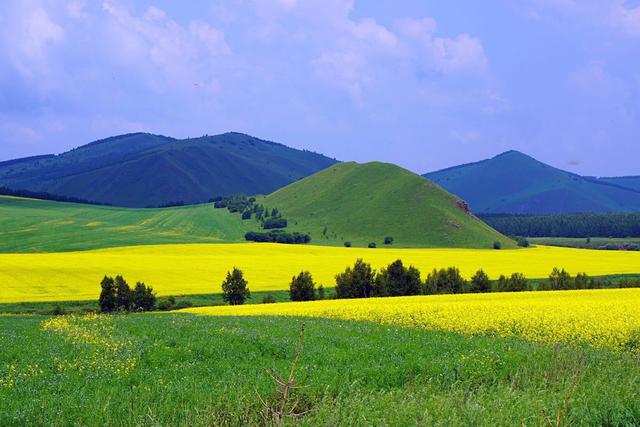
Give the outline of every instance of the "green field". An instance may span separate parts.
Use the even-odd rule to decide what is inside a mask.
[[[257,228],[256,222],[243,222],[237,214],[232,214],[224,209],[215,209],[209,204],[159,209],[131,209],[56,202],[0,196],[0,253],[27,253],[83,250],[122,246],[173,243],[204,243],[244,241],[244,234],[250,227]]]
[[[602,249],[608,247],[617,247],[622,248],[632,246],[640,246],[640,238],[615,238],[593,237],[588,243],[586,238],[575,238],[553,237],[540,237],[536,238],[528,238],[530,243],[540,245],[551,246],[570,247],[586,249]]]
[[[406,247],[445,247],[492,248],[494,241],[500,241],[505,248],[515,247],[514,242],[492,229],[465,210],[462,201],[419,176],[392,164],[378,162],[359,164],[351,162],[337,164],[277,191],[258,202],[270,207],[277,207],[289,221],[291,230],[309,233],[312,237],[312,243],[322,245],[341,245],[348,240],[355,246],[365,246],[372,242],[382,247],[386,236],[393,237],[395,246]]]
[[[46,317],[0,317],[0,426],[44,425],[165,425],[188,426],[233,425],[265,425],[263,399],[269,404],[275,402],[275,384],[265,370],[273,368],[284,374],[293,359],[300,319],[271,317],[255,318],[194,317],[182,314],[103,317],[91,320],[58,317],[53,320],[59,328],[45,328]],[[308,319],[295,381],[306,387],[294,391],[292,400],[299,401],[299,412],[309,411],[304,417],[287,425],[408,425],[485,426],[546,425],[561,416],[563,425],[636,425],[640,419],[640,370],[637,355],[580,347],[535,345],[519,339],[504,339],[383,326],[363,322]]]

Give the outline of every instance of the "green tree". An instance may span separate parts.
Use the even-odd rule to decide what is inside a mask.
[[[389,236],[388,236],[384,238],[384,244],[387,245],[392,245],[394,241],[394,238]]]
[[[500,250],[502,247],[502,243],[499,241],[495,241],[493,244],[493,249],[498,250]]]
[[[568,272],[563,269],[561,270],[556,267],[555,266],[549,277],[549,289],[554,290],[565,290],[573,288],[572,283],[571,277]]]
[[[396,260],[387,267],[383,269],[376,277],[372,295],[375,296],[402,296],[417,295],[421,293],[421,287],[422,283],[420,277],[420,272],[412,266],[405,268],[401,260]]]
[[[361,259],[358,259],[352,268],[348,266],[343,273],[336,275],[336,294],[337,298],[366,298],[371,296],[372,289],[374,282],[374,273],[370,265],[366,263]]]
[[[132,292],[132,311],[151,311],[155,310],[157,298],[153,291],[152,287],[148,286],[141,282],[137,282]]]
[[[130,311],[132,306],[132,293],[130,288],[123,276],[119,275],[115,277],[115,309],[118,311]]]
[[[530,290],[529,285],[527,280],[525,276],[521,273],[514,273],[509,277],[501,275],[497,283],[496,290],[499,292],[520,292]]]
[[[231,305],[240,305],[244,304],[245,300],[250,297],[250,292],[248,288],[248,282],[244,279],[242,271],[234,266],[232,272],[228,272],[226,277],[222,284],[223,295],[223,299]]]
[[[458,268],[450,267],[449,268],[440,270],[434,269],[428,276],[425,282],[424,291],[425,294],[454,294],[466,292],[468,287],[468,283],[462,276]]]
[[[320,300],[324,300],[326,297],[326,292],[324,287],[321,283],[317,289],[317,299]]]
[[[481,293],[490,292],[491,289],[490,280],[487,274],[481,269],[475,273],[471,280],[470,287],[470,292],[477,293]]]
[[[291,301],[310,301],[315,299],[315,284],[311,275],[308,271],[302,271],[298,276],[294,276],[291,281],[289,293]]]
[[[116,292],[114,279],[105,275],[101,283],[101,292],[99,298],[99,305],[101,313],[112,313],[116,308]]]

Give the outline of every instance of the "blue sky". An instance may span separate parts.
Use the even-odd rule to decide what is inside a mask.
[[[492,156],[508,149],[522,150],[550,164],[586,175],[640,175],[640,0],[482,0],[452,1],[246,0],[176,2],[165,0],[3,0],[0,6],[0,160],[29,155],[61,152],[100,138],[137,130],[182,137],[238,131],[346,160],[393,162],[420,173]]]

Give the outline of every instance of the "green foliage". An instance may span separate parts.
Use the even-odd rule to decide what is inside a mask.
[[[352,243],[349,241],[345,241],[344,244],[344,246],[348,248],[352,247]]]
[[[501,292],[519,292],[531,290],[529,284],[526,278],[523,274],[519,273],[514,273],[509,277],[501,275],[496,285],[496,291]]]
[[[262,302],[263,304],[267,304],[276,303],[275,297],[271,294],[267,294],[263,297]]]
[[[481,269],[475,273],[470,282],[470,286],[469,291],[473,293],[483,293],[491,291],[491,285],[490,280],[487,274]]]
[[[550,290],[566,290],[574,288],[574,283],[572,280],[570,275],[563,269],[560,270],[555,266],[549,277],[549,282],[548,286]]]
[[[405,268],[401,260],[396,260],[386,268],[384,268],[377,274],[372,292],[372,296],[380,297],[389,296],[393,297],[398,296],[406,296],[417,295],[422,292],[422,284],[419,270],[412,266]]]
[[[116,311],[125,311],[123,312],[131,311],[132,305],[132,293],[130,287],[124,278],[120,275],[115,277],[114,286],[115,284],[115,307]]]
[[[315,284],[313,280],[312,275],[307,271],[303,271],[298,275],[293,277],[290,286],[289,294],[292,301],[310,301],[315,299]]]
[[[368,248],[376,248],[377,246],[375,242],[371,242],[368,244]]]
[[[243,212],[241,217],[243,221],[244,220],[248,220],[251,219],[252,215],[252,211],[251,211],[248,210]]]
[[[244,278],[243,273],[240,269],[234,267],[232,272],[228,272],[226,277],[222,284],[223,299],[231,305],[243,305],[246,299],[251,297],[247,282]]]
[[[116,309],[116,292],[114,278],[105,276],[102,280],[101,285],[101,292],[99,298],[99,305],[101,313],[113,313]]]
[[[327,299],[326,298],[326,292],[324,287],[321,283],[317,289],[317,294],[316,299],[321,300]]]
[[[384,238],[384,244],[387,245],[392,245],[394,240],[393,237],[389,237],[389,236]]]
[[[286,228],[288,224],[288,222],[286,219],[278,217],[273,217],[266,219],[263,223],[262,227],[265,229],[273,229]]]
[[[462,276],[458,268],[454,267],[450,267],[448,268],[439,270],[435,269],[428,275],[424,285],[424,289],[423,293],[428,294],[454,294],[466,292],[468,288],[468,283]]]
[[[157,299],[152,288],[147,286],[143,283],[137,282],[133,291],[122,276],[118,275],[115,279],[105,276],[101,283],[101,291],[98,303],[101,313],[141,311],[155,311]],[[172,307],[162,307],[161,309],[173,308]]]
[[[137,282],[135,287],[132,292],[131,296],[132,300],[132,305],[131,309],[134,311],[151,311],[155,310],[157,299],[152,288],[148,286],[141,282]]]
[[[514,239],[519,247],[523,247],[526,248],[530,246],[530,243],[527,238],[518,236],[519,237],[515,237]]]
[[[309,232],[316,243],[326,245],[343,245],[346,240],[359,247],[367,247],[370,242],[381,242],[384,236],[393,236],[393,245],[400,247],[452,247],[487,248],[496,240],[501,241],[504,248],[516,248],[515,243],[493,230],[461,207],[459,199],[415,174],[394,165],[377,162],[362,164],[350,163],[337,164],[312,176],[302,179],[263,198],[257,202],[280,208],[289,221],[288,229],[303,232]],[[325,225],[329,229],[323,236]]]
[[[493,245],[493,249],[498,250],[502,249],[502,243],[499,241],[494,241]]]
[[[371,296],[375,278],[375,274],[370,264],[366,263],[360,258],[355,263],[353,268],[349,267],[342,273],[336,276],[336,294],[337,298],[366,298]]]
[[[304,234],[296,232],[290,233],[280,230],[273,230],[268,232],[249,232],[245,234],[245,239],[248,241],[277,243],[294,244],[306,244],[310,242],[311,238],[308,234]]]

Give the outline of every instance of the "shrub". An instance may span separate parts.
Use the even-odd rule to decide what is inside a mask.
[[[336,294],[337,298],[363,298],[370,297],[374,281],[374,273],[370,265],[366,263],[361,259],[358,259],[352,268],[348,266],[343,273],[336,275]]]
[[[315,286],[313,279],[311,275],[308,271],[304,271],[297,276],[293,276],[290,286],[289,294],[292,301],[310,301],[315,299]]]
[[[266,229],[277,229],[286,228],[287,226],[287,220],[283,218],[277,217],[272,217],[270,218],[265,220],[263,224],[263,228]]]
[[[245,240],[249,241],[294,244],[308,244],[311,240],[311,236],[308,234],[304,234],[296,232],[288,233],[282,230],[274,230],[267,232],[249,232],[245,234]]]
[[[375,242],[372,242],[368,244],[368,248],[376,248],[376,246],[377,246]]]
[[[326,294],[325,289],[323,285],[319,285],[319,286],[317,289],[317,298],[315,298],[319,300],[323,300],[326,298]]]
[[[493,249],[498,250],[500,250],[502,247],[502,243],[499,241],[495,241],[493,244]]]
[[[393,237],[385,237],[384,242],[385,245],[392,245],[394,240]]]
[[[247,220],[251,219],[252,213],[251,211],[247,210],[248,211],[244,211],[242,215],[242,220]]]
[[[265,304],[269,304],[274,303],[276,302],[275,298],[272,294],[268,294],[264,296],[263,295],[262,303]]]
[[[530,246],[530,242],[524,237],[516,237],[515,239],[519,247],[523,247],[526,248]]]
[[[405,268],[401,260],[396,260],[378,274],[375,281],[372,294],[375,296],[404,296],[417,295],[421,293],[422,283],[420,277],[420,272],[412,266]]]
[[[222,284],[223,296],[224,301],[229,302],[230,305],[240,305],[244,304],[245,300],[250,297],[250,292],[248,288],[248,282],[244,279],[242,271],[235,267],[234,266],[232,272],[228,272],[226,277]]]
[[[475,273],[471,280],[470,287],[470,292],[477,293],[481,293],[490,292],[491,286],[489,278],[487,274],[481,269]]]
[[[459,269],[452,267],[448,267],[450,268],[438,270],[434,269],[428,276],[425,282],[424,289],[424,294],[451,294],[462,293],[466,291],[468,287],[467,281],[461,276]]]
[[[570,274],[563,269],[561,270],[555,267],[549,277],[548,288],[552,290],[563,290],[572,289],[573,285]]]
[[[344,244],[344,246],[348,248],[352,247],[352,243],[349,241],[345,241]]]

